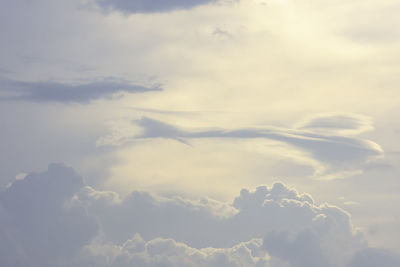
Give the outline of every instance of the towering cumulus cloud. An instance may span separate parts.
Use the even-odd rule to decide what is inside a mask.
[[[51,164],[47,172],[32,174],[15,182],[0,194],[0,265],[12,267],[23,266],[102,266],[106,267],[139,266],[222,266],[319,267],[323,266],[352,267],[378,266],[393,267],[400,263],[398,255],[382,249],[369,248],[361,233],[353,228],[349,214],[337,207],[326,204],[317,205],[310,195],[301,193],[281,183],[276,183],[270,187],[260,186],[254,191],[243,189],[231,204],[204,198],[197,200],[186,199],[178,196],[166,198],[136,191],[124,197],[114,192],[98,191],[84,184],[82,178],[71,169],[59,164]]]

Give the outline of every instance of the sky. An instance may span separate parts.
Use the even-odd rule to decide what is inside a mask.
[[[8,267],[103,267],[154,266],[354,267],[400,267],[400,179],[400,89],[400,17],[400,2],[396,0],[302,0],[0,0],[0,265]]]

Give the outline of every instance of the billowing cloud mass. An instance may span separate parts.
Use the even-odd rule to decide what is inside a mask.
[[[108,9],[115,10],[125,13],[145,13],[166,12],[179,9],[190,9],[197,6],[211,3],[215,3],[219,0],[95,0],[101,7]]]
[[[0,100],[19,100],[39,102],[50,102],[73,103],[88,103],[95,100],[103,98],[112,98],[112,96],[118,93],[142,93],[152,91],[158,91],[163,90],[158,86],[148,88],[143,86],[131,84],[127,81],[119,79],[105,79],[98,81],[83,83],[74,83],[47,81],[21,81],[6,79],[0,79],[0,93],[4,93],[2,97],[0,94]]]
[[[47,172],[32,174],[17,180],[0,195],[0,266],[23,266],[116,266],[227,266],[316,267],[327,266],[348,267],[382,266],[391,267],[398,266],[399,256],[389,251],[370,248],[361,233],[353,227],[348,213],[337,207],[326,204],[317,205],[310,195],[301,193],[281,183],[275,183],[272,187],[260,186],[254,192],[244,188],[232,204],[212,200],[206,197],[196,200],[179,197],[162,197],[143,192],[133,192],[124,197],[114,192],[96,190],[84,184],[82,178],[71,169],[60,164],[51,164]],[[364,265],[373,262],[377,265]]]

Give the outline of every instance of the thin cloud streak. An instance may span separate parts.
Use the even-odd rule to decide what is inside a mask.
[[[164,90],[158,85],[151,87],[147,87],[133,84],[127,81],[120,79],[105,79],[98,81],[82,83],[55,82],[51,81],[22,81],[7,79],[0,79],[0,90],[5,96],[0,97],[0,100],[7,101],[20,101],[43,102],[75,103],[86,104],[99,99],[112,99],[113,95],[120,93],[143,93],[153,91],[159,91]]]
[[[197,6],[202,5],[214,3],[218,2],[218,0],[111,0],[96,0],[95,2],[101,7],[107,10],[115,10],[120,12],[129,14],[136,13],[148,13],[169,12],[174,10],[189,9],[193,8]]]

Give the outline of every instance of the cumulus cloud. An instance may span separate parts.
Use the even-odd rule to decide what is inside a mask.
[[[365,267],[364,262],[388,263],[367,266],[395,266],[399,257],[391,252],[369,248],[362,234],[353,228],[349,214],[341,209],[327,204],[317,205],[310,195],[301,193],[281,183],[275,183],[272,187],[261,186],[252,192],[244,188],[231,204],[205,198],[194,200],[177,196],[162,197],[143,192],[134,192],[124,197],[114,192],[96,190],[84,184],[82,178],[71,169],[59,164],[51,164],[47,172],[30,174],[23,179],[16,180],[6,191],[0,193],[0,266],[99,266],[110,267],[137,266],[232,266],[306,267],[334,266]]]
[[[119,79],[105,79],[98,81],[83,83],[54,82],[52,81],[22,81],[7,79],[0,79],[0,92],[4,94],[0,99],[3,100],[19,100],[39,102],[79,103],[84,104],[98,99],[109,98],[118,93],[142,93],[152,91],[159,91],[163,89],[157,85],[150,88],[138,85],[134,85],[127,81]]]
[[[103,8],[110,10],[115,10],[119,11],[123,13],[145,13],[168,12],[173,10],[184,9],[190,9],[195,7],[201,5],[209,4],[218,2],[218,0],[95,0],[97,4]]]
[[[71,169],[61,165],[51,164],[47,172],[30,174],[22,180],[17,180],[4,192],[0,192],[0,234],[1,238],[0,245],[0,266],[62,266],[85,245],[87,245],[98,232],[99,226],[95,217],[89,216],[84,208],[76,205],[70,206],[66,204],[83,185],[83,179]]]
[[[310,225],[314,218],[323,214],[335,214],[332,220],[343,228],[339,230],[347,233],[353,238],[349,215],[339,209],[329,206],[315,206],[311,197],[306,194],[298,194],[296,190],[289,188],[281,183],[276,183],[272,187],[260,186],[253,192],[243,189],[232,205],[205,198],[195,201],[179,197],[165,198],[154,196],[145,192],[133,192],[124,198],[112,192],[99,192],[88,186],[79,193],[80,205],[87,207],[89,213],[95,214],[101,223],[103,232],[109,241],[121,244],[125,241],[127,236],[131,236],[135,233],[140,233],[147,241],[158,237],[170,238],[197,248],[203,248],[209,246],[227,248],[254,238],[262,238],[270,231],[289,229],[294,234],[303,230]],[[291,219],[296,217],[295,222]]]
[[[193,267],[197,266],[214,267],[265,266],[269,266],[265,257],[265,252],[262,252],[262,240],[255,239],[250,241],[239,244],[230,248],[208,248],[198,249],[190,247],[183,243],[179,243],[171,239],[158,238],[146,242],[140,235],[136,234],[134,237],[126,241],[122,246],[110,245],[94,245],[85,248],[79,259],[78,266],[86,266],[91,263],[101,267],[112,266],[118,267],[127,266],[141,266],[145,267],[149,266],[184,266]]]

